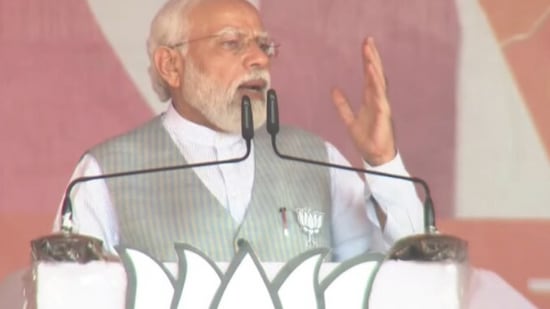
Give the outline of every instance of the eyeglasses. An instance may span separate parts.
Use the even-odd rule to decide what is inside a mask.
[[[242,32],[236,31],[224,31],[224,32],[216,34],[188,40],[171,45],[172,48],[176,48],[195,42],[208,39],[216,39],[216,46],[224,50],[231,52],[236,55],[242,54],[250,45],[253,41],[263,53],[270,58],[275,57],[278,53],[279,44],[275,42],[266,35],[250,36]]]

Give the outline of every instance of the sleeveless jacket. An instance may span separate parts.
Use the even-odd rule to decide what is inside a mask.
[[[215,261],[230,261],[235,253],[237,240],[246,239],[262,261],[286,261],[308,249],[306,228],[312,224],[300,224],[295,209],[304,208],[324,213],[321,229],[315,237],[318,247],[331,248],[330,215],[330,182],[328,168],[279,159],[272,150],[270,137],[263,127],[256,131],[253,139],[255,167],[251,200],[242,223],[235,222],[229,213],[217,200],[191,169],[137,175],[107,179],[106,182],[119,224],[120,244],[143,251],[162,261],[176,261],[174,243],[186,243],[195,247]],[[99,145],[89,151],[96,159],[104,174],[119,172],[187,164],[183,156],[163,126],[160,115],[137,129]],[[277,137],[279,150],[283,153],[323,161],[327,160],[326,147],[321,139],[304,131],[283,127]],[[284,206],[286,210],[288,234],[284,236],[281,210]]]

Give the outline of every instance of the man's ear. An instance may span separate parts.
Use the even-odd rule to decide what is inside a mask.
[[[179,88],[181,84],[181,73],[183,70],[183,66],[184,64],[182,58],[178,52],[179,51],[166,47],[160,47],[155,50],[153,56],[154,64],[158,73],[167,84],[172,88]]]

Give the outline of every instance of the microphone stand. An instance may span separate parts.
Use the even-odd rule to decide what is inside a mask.
[[[61,233],[57,233],[36,239],[31,241],[33,261],[77,261],[82,263],[93,260],[104,260],[109,258],[103,252],[103,246],[102,241],[96,238],[84,235],[73,233],[73,208],[70,196],[73,189],[77,184],[93,180],[132,176],[133,175],[155,173],[215,165],[237,163],[245,160],[249,157],[251,150],[251,141],[254,135],[254,130],[253,119],[250,98],[244,95],[242,100],[241,123],[242,135],[246,142],[246,153],[241,157],[218,161],[201,162],[197,163],[137,170],[92,176],[80,177],[71,181],[67,187],[65,194],[61,211]]]
[[[420,178],[403,176],[330,163],[296,157],[280,153],[277,147],[276,136],[279,131],[279,125],[277,95],[273,89],[267,91],[267,130],[271,137],[273,149],[277,156],[283,159],[333,168],[386,177],[413,182],[421,185],[425,194],[425,199],[423,207],[424,213],[424,233],[422,234],[405,237],[397,241],[391,249],[388,255],[388,259],[401,260],[413,260],[436,261],[450,260],[464,262],[467,258],[467,243],[463,240],[451,235],[443,235],[438,232],[435,222],[435,211],[427,182]]]

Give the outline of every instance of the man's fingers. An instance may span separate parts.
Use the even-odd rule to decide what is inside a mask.
[[[382,60],[379,52],[375,42],[373,38],[369,38],[369,49],[372,54],[373,58],[373,64],[374,62],[377,69],[380,74],[380,75],[384,75],[382,64]]]
[[[371,62],[374,66],[378,75],[384,77],[384,72],[380,55],[377,49],[373,38],[369,37],[365,42],[363,48],[363,55],[365,66],[365,74],[367,74],[367,69],[366,65]],[[383,83],[384,89],[386,86],[385,79],[383,79]]]
[[[385,82],[385,78],[377,72],[375,68],[371,67],[370,70],[372,81],[371,85],[372,85],[370,89],[371,89],[373,97],[377,99],[381,99],[385,97],[386,95]]]
[[[384,90],[384,85],[383,78],[379,74],[373,63],[371,63],[366,66],[365,71],[366,73],[364,81],[363,96],[364,104],[370,104],[374,100],[380,99],[383,94],[385,94]]]
[[[360,110],[373,115],[379,112],[389,112],[390,110],[389,103],[387,99],[385,87],[383,82],[384,78],[378,74],[373,64],[370,64],[367,69],[367,76],[365,80],[365,86],[363,92],[363,106],[365,109]]]
[[[367,38],[363,43],[362,48],[363,71],[364,76],[368,78],[368,67],[372,62],[373,61],[371,53],[369,49],[369,39],[371,38]]]
[[[338,88],[334,88],[331,93],[332,100],[340,116],[346,126],[350,126],[354,122],[355,118],[354,114],[349,103],[349,102],[345,96]]]

